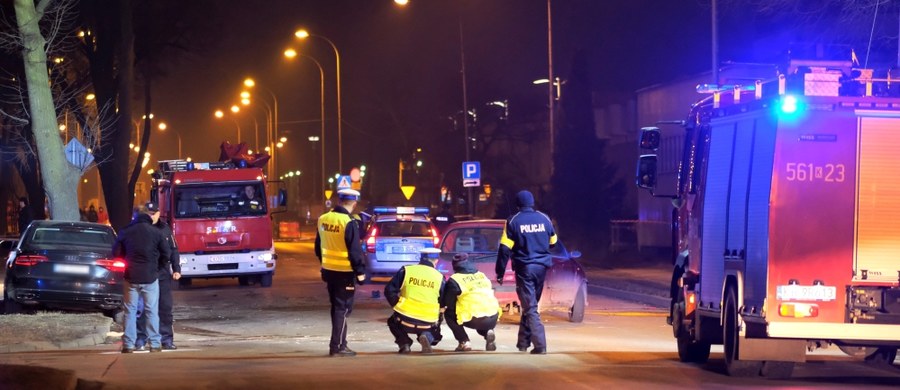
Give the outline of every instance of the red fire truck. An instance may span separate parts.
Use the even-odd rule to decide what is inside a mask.
[[[789,378],[796,362],[805,362],[806,352],[833,345],[852,356],[877,364],[892,364],[900,344],[900,163],[900,87],[888,74],[851,68],[851,62],[797,62],[773,80],[760,80],[753,85],[712,88],[706,98],[693,105],[683,127],[684,143],[680,153],[675,194],[658,194],[667,185],[656,178],[661,134],[660,128],[642,128],[636,184],[655,195],[673,198],[673,242],[675,253],[670,320],[681,361],[706,362],[712,344],[722,344],[728,375]]]
[[[276,265],[277,255],[274,248],[272,222],[269,211],[274,202],[266,201],[266,178],[262,168],[250,166],[244,160],[220,162],[198,163],[181,160],[171,160],[159,162],[159,171],[155,173],[152,193],[160,205],[161,217],[171,225],[178,246],[182,271],[181,286],[188,286],[194,278],[236,277],[241,285],[256,283],[263,287],[271,287]]]

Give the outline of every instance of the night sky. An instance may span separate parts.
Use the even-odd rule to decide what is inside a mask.
[[[318,60],[325,70],[327,173],[337,172],[334,55],[328,43],[314,37],[300,43],[292,34],[300,26],[333,41],[341,56],[344,170],[363,163],[386,182],[396,180],[396,160],[417,146],[425,146],[426,164],[433,135],[451,131],[449,116],[462,109],[462,91],[460,75],[460,25],[465,56],[469,107],[482,107],[491,100],[509,99],[512,117],[545,104],[547,86],[534,86],[532,80],[547,77],[547,29],[546,0],[413,0],[403,9],[388,0],[273,1],[218,1],[202,24],[213,43],[172,59],[165,77],[154,86],[154,114],[183,136],[185,154],[202,161],[216,159],[220,140],[236,138],[234,122],[214,119],[213,112],[237,102],[243,78],[254,77],[259,86],[272,91],[278,100],[281,135],[289,139],[279,161],[279,171],[302,169],[306,174],[318,172],[319,156],[306,137],[319,133],[319,73],[313,62],[299,57],[290,62],[283,57],[284,48],[291,47]],[[638,88],[706,70],[711,62],[708,0],[638,0],[632,1],[554,0],[553,9],[554,71],[565,79],[574,54],[581,49],[588,55],[594,91],[603,99],[625,100]],[[149,149],[160,159],[176,157],[175,136],[156,133]],[[254,144],[252,115],[246,111],[237,115],[244,139]],[[438,145],[458,149],[458,160],[437,162],[450,167],[453,176],[463,158],[463,138],[460,133],[458,145]],[[254,111],[262,134],[265,124],[264,109]],[[271,101],[269,93],[257,88],[254,98]]]

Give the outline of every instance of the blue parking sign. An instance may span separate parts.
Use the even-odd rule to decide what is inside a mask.
[[[480,162],[476,161],[470,162],[464,162],[462,165],[463,187],[475,187],[480,186]]]

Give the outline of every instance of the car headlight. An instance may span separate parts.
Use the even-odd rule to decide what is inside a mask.
[[[273,254],[271,253],[265,253],[257,257],[260,259],[258,260],[267,261],[272,261],[273,259]]]

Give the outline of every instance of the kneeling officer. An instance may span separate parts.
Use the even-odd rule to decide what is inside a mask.
[[[467,333],[464,327],[475,329],[477,333],[485,338],[487,351],[496,351],[494,327],[496,327],[501,311],[499,303],[494,294],[491,281],[488,277],[468,261],[468,254],[460,253],[453,256],[453,263],[454,273],[447,282],[442,301],[443,305],[446,309],[445,314],[447,322],[459,344],[455,351],[460,352],[470,351],[471,347]]]
[[[432,353],[432,343],[440,339],[441,294],[444,288],[444,279],[442,274],[434,268],[439,258],[440,250],[435,248],[426,248],[421,250],[421,256],[419,264],[402,267],[393,277],[384,290],[384,295],[395,311],[387,322],[389,328],[399,347],[399,353],[404,354],[409,353],[412,342],[408,334],[417,334],[417,341],[421,344],[423,353]]]

